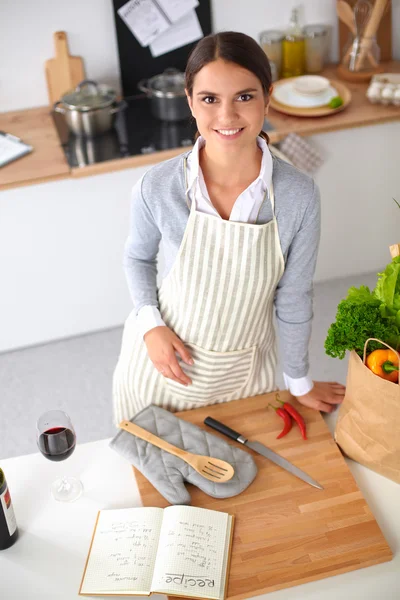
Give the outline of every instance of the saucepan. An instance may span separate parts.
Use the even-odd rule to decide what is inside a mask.
[[[54,110],[64,115],[67,124],[69,128],[75,135],[92,137],[112,130],[115,122],[116,114],[128,106],[124,100],[117,102],[117,96],[115,90],[104,84],[98,84],[94,81],[90,80],[84,80],[73,90],[65,94],[59,101],[54,104]]]
[[[163,73],[150,78],[141,80],[138,84],[138,88],[146,94],[151,101],[151,108],[153,116],[161,120],[168,121],[179,121],[189,118],[191,114],[185,93],[185,77],[183,72],[171,67],[166,69]]]

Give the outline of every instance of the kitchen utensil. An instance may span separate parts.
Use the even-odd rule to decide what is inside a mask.
[[[387,61],[392,60],[392,32],[393,28],[392,23],[392,3],[388,1],[376,34],[376,40],[381,52],[380,61]],[[344,54],[344,49],[348,46],[349,30],[348,26],[339,16],[338,21],[338,29],[339,33],[338,38],[338,51],[341,58]],[[348,5],[352,14],[357,0],[342,0],[344,4]],[[376,0],[370,0],[373,6]]]
[[[75,88],[77,84],[85,78],[84,67],[82,57],[74,56],[69,55],[67,36],[66,32],[62,31],[58,31],[53,34],[55,49],[55,58],[50,59],[45,62],[45,70],[49,100],[51,106],[57,101],[69,90]]]
[[[194,454],[175,446],[133,423],[129,421],[122,421],[119,425],[120,428],[154,445],[159,448],[180,458],[186,462],[194,469],[205,478],[216,483],[221,483],[229,481],[234,476],[234,470],[232,466],[225,461],[216,458]]]
[[[356,68],[363,64],[362,63],[366,53],[371,47],[387,4],[387,0],[376,0],[375,4],[362,32],[362,39],[360,51],[356,59]],[[358,0],[358,2],[364,2],[367,0]]]
[[[167,68],[163,73],[150,78],[141,80],[138,84],[138,88],[146,94],[151,99],[151,107],[152,113],[156,118],[167,121],[177,121],[186,119],[192,115],[190,111],[185,92],[185,78],[184,73],[174,68]]]
[[[340,96],[343,100],[343,104],[336,108],[330,108],[327,103],[323,106],[315,107],[298,107],[290,106],[280,102],[276,99],[279,94],[279,88],[292,80],[287,79],[274,83],[274,91],[270,100],[270,107],[275,110],[284,114],[299,117],[321,117],[335,114],[345,109],[351,101],[351,92],[344,83],[334,80],[330,80],[331,87],[336,91],[336,96]],[[296,98],[300,98],[299,94]]]
[[[116,115],[119,111],[126,107],[125,101],[117,102],[116,97],[116,92],[108,86],[103,84],[98,84],[91,80],[84,80],[73,90],[63,95],[61,100],[54,104],[54,110],[64,115],[69,128],[75,135],[94,136],[110,131],[113,127]]]
[[[346,24],[354,38],[356,35],[356,28],[354,20],[354,13],[349,4],[344,0],[338,0],[337,5],[337,13],[342,22]],[[378,63],[370,50],[367,55],[370,62],[373,67],[377,67]],[[348,50],[347,50],[343,59],[343,63],[347,64],[349,60],[351,51],[351,45],[350,43]]]
[[[296,587],[304,583],[330,578],[321,583],[321,589],[331,589],[336,580],[332,576],[391,560],[392,552],[350,470],[351,462],[346,462],[335,442],[320,412],[303,406],[300,411],[307,423],[307,443],[294,427],[288,437],[279,440],[275,439],[281,429],[281,423],[274,411],[265,408],[275,400],[276,392],[174,413],[175,417],[211,432],[216,433],[204,425],[204,420],[208,414],[236,429],[245,431],[250,438],[259,440],[311,473],[326,489],[319,492],[240,444],[235,444],[219,433],[214,436],[232,444],[232,449],[240,449],[253,457],[259,470],[255,479],[239,496],[217,501],[196,487],[190,487],[192,505],[234,513],[236,522],[227,598],[234,600],[256,597],[290,587],[287,593],[274,594],[283,598],[307,596],[306,588]],[[166,507],[169,503],[138,469],[133,469],[142,505],[152,507]],[[288,391],[280,391],[281,400],[297,404]],[[366,575],[369,571],[362,570],[349,576],[351,581]],[[376,485],[386,485],[383,480],[372,478]],[[364,469],[355,469],[364,482]],[[322,590],[320,597],[325,598]]]
[[[321,485],[310,476],[281,456],[269,448],[257,441],[250,441],[239,433],[217,420],[211,417],[206,417],[204,423],[228,437],[245,445],[249,448],[260,454],[279,466],[305,482],[321,490],[325,489]]]
[[[356,64],[356,59],[361,49],[362,38],[371,13],[371,3],[367,0],[357,0],[354,10],[354,19],[356,35],[351,46],[350,55],[349,70],[354,71]]]

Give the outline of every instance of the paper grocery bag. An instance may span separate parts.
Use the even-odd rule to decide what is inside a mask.
[[[386,346],[382,341],[371,338],[366,341],[363,361],[355,351],[351,352],[349,360],[345,397],[340,407],[334,437],[341,450],[350,458],[395,481],[400,483],[400,384],[387,381],[373,373],[365,364],[367,345],[370,340],[378,341]]]

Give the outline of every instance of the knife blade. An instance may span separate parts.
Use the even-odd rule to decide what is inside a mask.
[[[245,445],[254,451],[268,459],[280,467],[314,487],[323,490],[324,488],[319,483],[306,473],[266,446],[257,441],[250,441],[239,433],[217,420],[208,416],[203,422],[217,431],[238,442]]]

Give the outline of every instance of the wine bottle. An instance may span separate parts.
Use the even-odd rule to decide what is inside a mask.
[[[0,467],[0,550],[5,549],[13,545],[17,539],[18,535],[18,531],[14,512],[9,491],[3,470]]]

